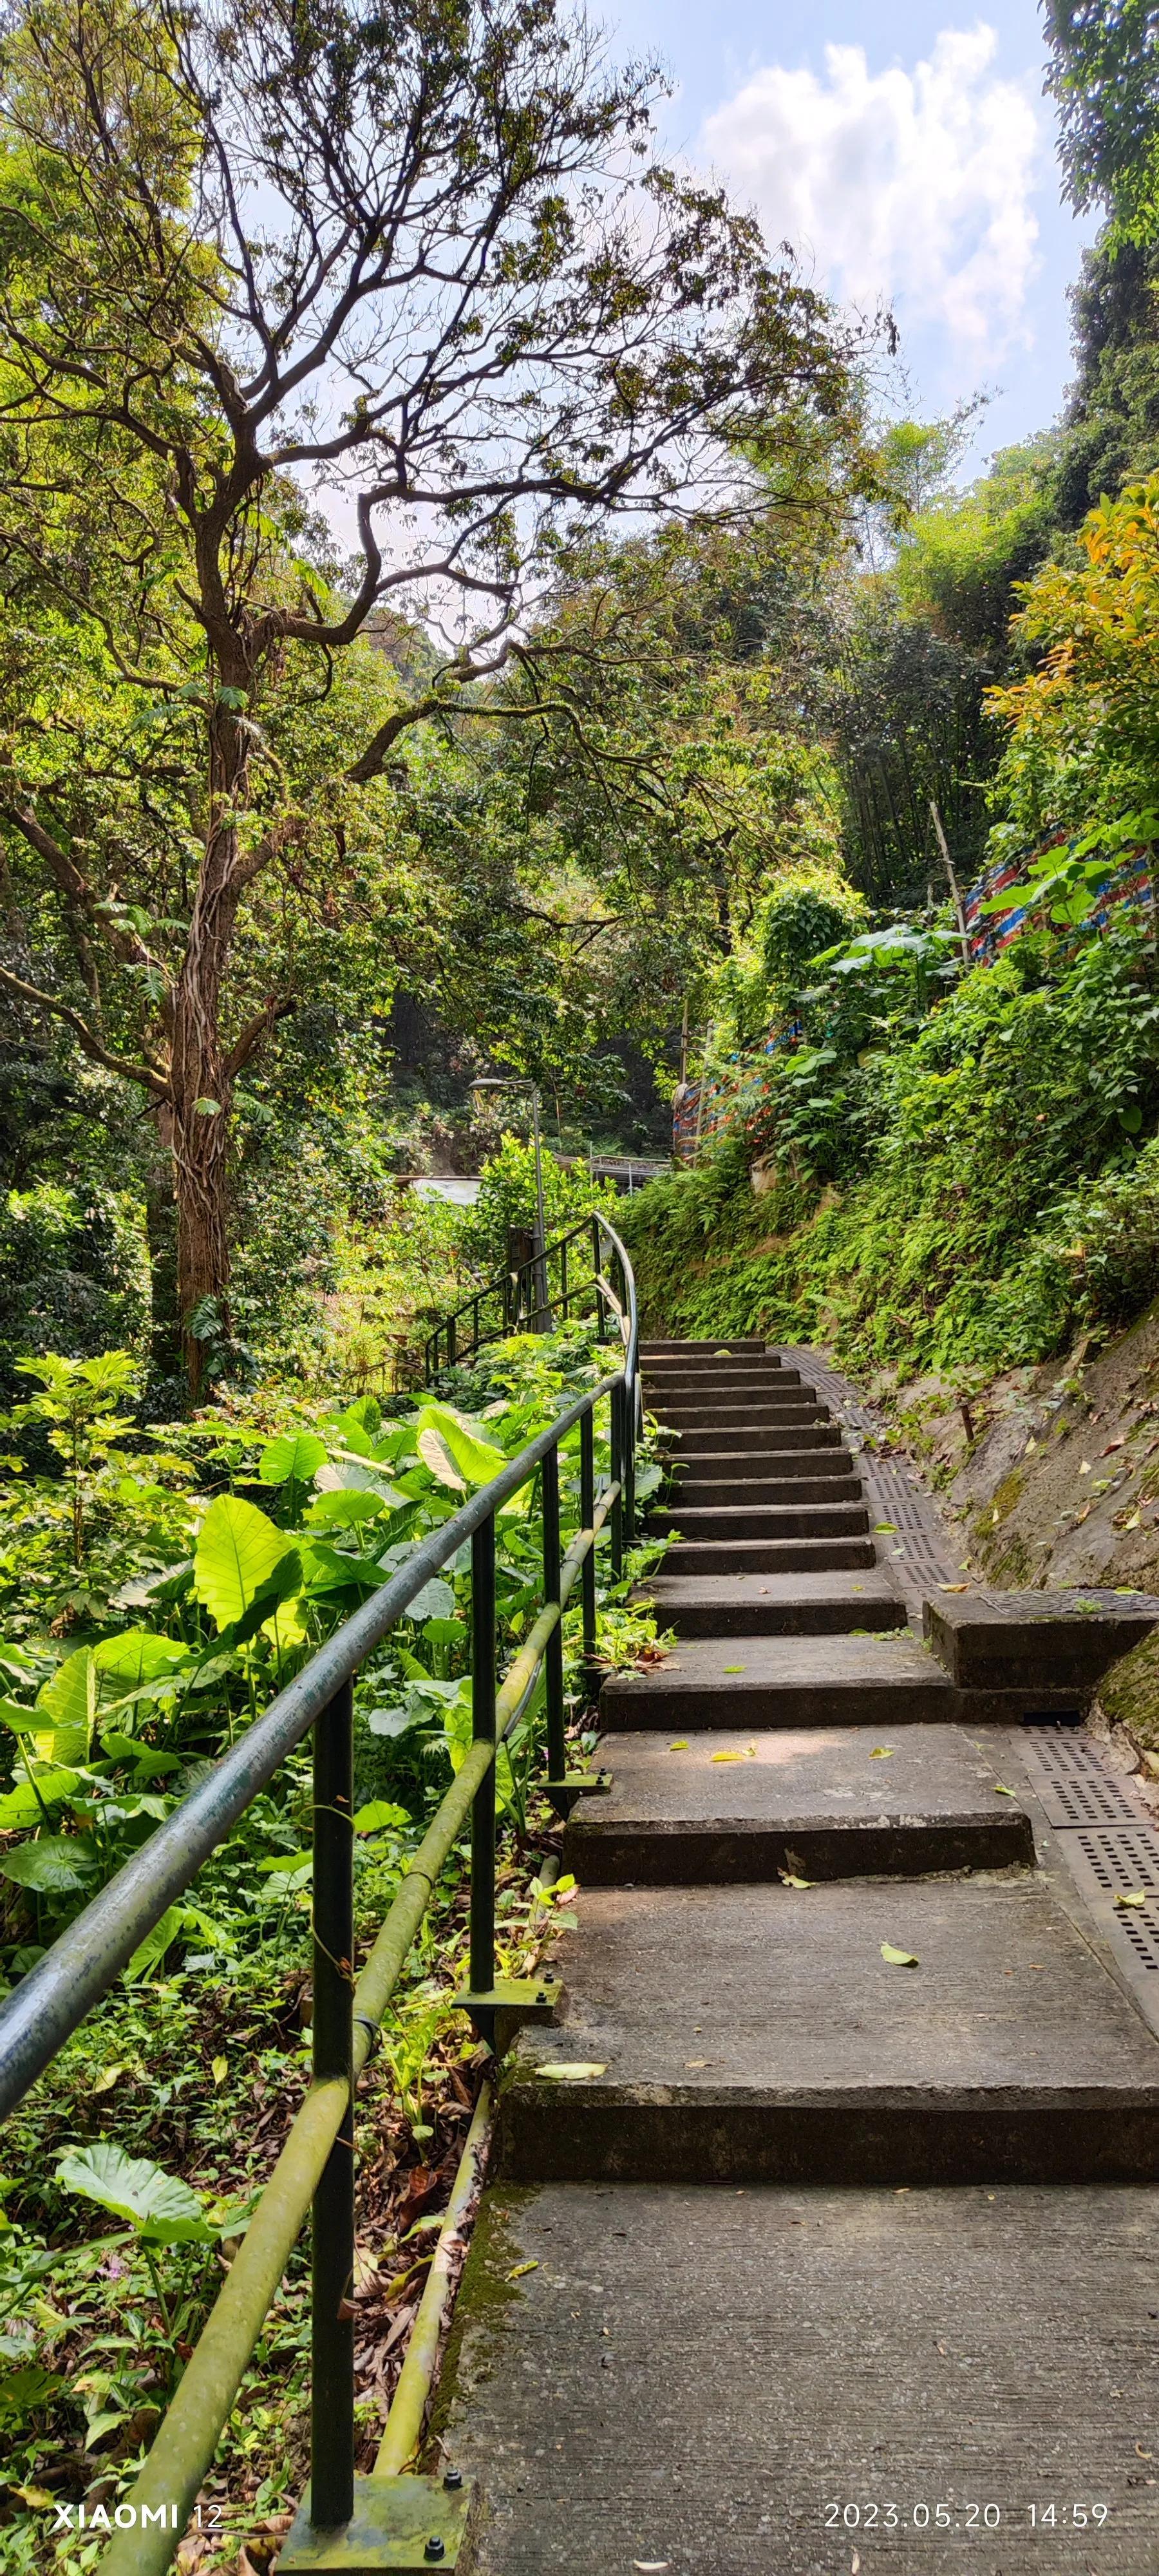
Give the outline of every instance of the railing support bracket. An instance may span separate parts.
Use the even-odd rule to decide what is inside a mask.
[[[321,2576],[321,2571],[333,2571],[333,2576],[382,2576],[382,2571],[430,2571],[434,2566],[469,2576],[475,2560],[474,2533],[478,2520],[479,2488],[470,2480],[447,2484],[446,2479],[403,2475],[355,2478],[353,2511],[348,2524],[330,2532],[310,2525],[308,2499],[303,2502],[279,2558],[279,2569],[291,2576]]]
[[[557,2013],[564,1992],[560,1979],[543,1975],[527,1979],[499,1979],[488,1989],[459,1991],[453,1999],[456,2008],[467,2012],[478,2035],[496,2055],[502,2055],[522,2024],[532,2022],[550,2023]]]
[[[560,1778],[548,1778],[543,1785],[554,1806],[566,1818],[574,1801],[581,1796],[610,1794],[613,1784],[611,1774],[603,1769],[596,1772],[568,1771]]]

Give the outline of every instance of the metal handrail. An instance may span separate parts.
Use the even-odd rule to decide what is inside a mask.
[[[518,1331],[542,1329],[544,1309],[564,1317],[595,1291],[600,1339],[604,1338],[604,1317],[601,1299],[601,1233],[611,1242],[621,1260],[627,1260],[618,1237],[600,1212],[596,1211],[514,1268],[495,1274],[439,1321],[424,1345],[425,1382],[432,1387],[445,1368],[466,1364],[482,1349]],[[593,1270],[577,1282],[569,1276],[568,1249],[582,1239],[592,1241]],[[500,1320],[491,1328],[484,1328],[480,1309],[488,1298],[501,1300]],[[550,1264],[558,1258],[558,1286],[552,1291],[549,1276]],[[471,1317],[471,1333],[464,1337],[458,1328],[465,1317]]]
[[[163,2576],[177,2549],[263,2323],[309,2209],[313,2210],[311,2530],[338,2536],[354,2514],[354,2114],[355,2090],[443,1867],[470,1817],[470,2008],[479,2032],[493,2045],[496,2019],[512,1998],[495,1987],[496,1750],[517,1722],[544,1670],[549,1796],[565,1815],[576,1792],[566,1773],[561,1619],[574,1584],[580,1581],[584,1668],[595,1677],[595,1546],[607,1521],[614,1577],[634,1536],[634,1452],[640,1409],[635,1281],[624,1245],[601,1218],[621,1271],[623,1306],[602,1280],[596,1294],[615,1302],[625,1365],[579,1399],[414,1551],[412,1558],[341,1627],[25,1977],[0,2010],[0,2112],[11,2109],[112,1984],[129,1957],[307,1731],[314,1728],[313,2070],[309,2089],[127,2504],[131,2519],[116,2532],[101,2564],[107,2576]],[[429,1580],[468,1541],[471,1547],[473,1743],[409,1867],[356,1983],[353,1974],[353,1683],[360,1666]],[[496,1669],[496,1513],[538,1472],[543,1495],[543,1608],[500,1685]],[[565,1437],[579,1427],[580,1531],[562,1554],[558,1457]],[[611,1409],[611,1477],[596,1499],[594,1419],[605,1397]]]

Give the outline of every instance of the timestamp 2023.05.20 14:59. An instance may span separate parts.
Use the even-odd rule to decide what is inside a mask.
[[[824,2506],[824,2528],[851,2531],[968,2531],[989,2532],[1014,2525],[1036,2531],[1102,2529],[1110,2522],[1111,2509],[1107,2502],[1081,2499],[1058,2499],[1003,2507],[994,2501],[982,2502],[970,2500],[890,2501],[830,2501]]]

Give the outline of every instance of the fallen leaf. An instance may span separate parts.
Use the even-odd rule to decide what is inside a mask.
[[[670,1744],[668,1749],[671,1751],[688,1750],[688,1741],[685,1739],[679,1739],[674,1741]]]
[[[1078,1473],[1081,1476],[1088,1476],[1092,1471],[1091,1463],[1085,1459],[1079,1464]]]
[[[89,2089],[95,2094],[102,2094],[112,2089],[126,2069],[124,2063],[115,2063],[102,2068]]]
[[[1136,2455],[1143,2459],[1148,2460],[1152,2459],[1154,2455],[1150,2450],[1145,2449],[1138,2443],[1135,2444]]]
[[[658,2562],[632,2561],[633,2570],[638,2571],[638,2576],[664,2576],[664,2572],[670,2568],[671,2562]]]
[[[913,1954],[884,1941],[880,1946],[880,1954],[886,1963],[909,1967],[916,1967],[921,1963],[916,1954]]]
[[[893,1758],[896,1748],[885,1746],[872,1747],[871,1758],[878,1759]]]
[[[743,1753],[732,1751],[715,1752],[711,1757],[712,1763],[720,1763],[741,1761],[746,1758]]]
[[[224,2082],[229,2070],[229,2062],[227,2056],[217,2056],[211,2062],[211,2073],[215,2087],[219,2086]]]
[[[734,1664],[723,1667],[722,1669],[725,1674],[738,1674],[743,1672],[746,1668],[743,1664]]]
[[[994,1783],[993,1788],[995,1794],[1001,1794],[1008,1797],[1015,1797],[1016,1793],[1006,1785],[1001,1783]]]
[[[539,2066],[538,2073],[545,2080],[577,2082],[597,2079],[606,2072],[606,2065],[586,2062],[570,2062]]]
[[[1105,1457],[1123,1448],[1125,1444],[1125,1438],[1121,1436],[1111,1440],[1100,1454]]]
[[[859,2553],[855,2547],[852,2554],[851,2565],[851,2576],[860,2576],[861,2562]]]
[[[528,2274],[539,2266],[538,2259],[530,2259],[521,2262],[512,2267],[507,2274],[508,2281],[513,2282]]]
[[[896,1535],[896,1525],[887,1521],[881,1521],[873,1525],[875,1534],[887,1534]]]
[[[685,2067],[686,2071],[696,2071],[704,2069],[707,2065],[709,2061],[702,2059],[685,2061]]]
[[[960,1583],[944,1583],[939,1583],[938,1588],[946,1593],[961,1594],[966,1593],[970,1588],[968,1584]]]
[[[1028,1454],[1037,1450],[1038,1444],[1036,1440],[1032,1434],[1026,1441],[1024,1454]]]
[[[1139,1908],[1145,1905],[1147,1901],[1146,1891],[1140,1890],[1116,1893],[1113,1900],[1115,1906],[1121,1908]]]
[[[815,1883],[806,1878],[781,1869],[778,1875],[783,1884],[791,1888],[803,1890],[812,1887]]]

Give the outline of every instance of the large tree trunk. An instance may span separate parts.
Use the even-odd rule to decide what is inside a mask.
[[[175,1195],[178,1221],[177,1294],[190,1397],[196,1403],[201,1392],[207,1342],[229,1334],[228,1146],[233,1083],[220,1033],[221,994],[245,872],[238,836],[238,815],[245,802],[247,753],[239,727],[230,715],[214,717],[210,735],[211,821],[193,906],[186,953],[173,998],[171,1077]],[[197,1317],[206,1299],[214,1301],[216,1318]],[[212,1322],[209,1334],[191,1329],[195,1319]]]

